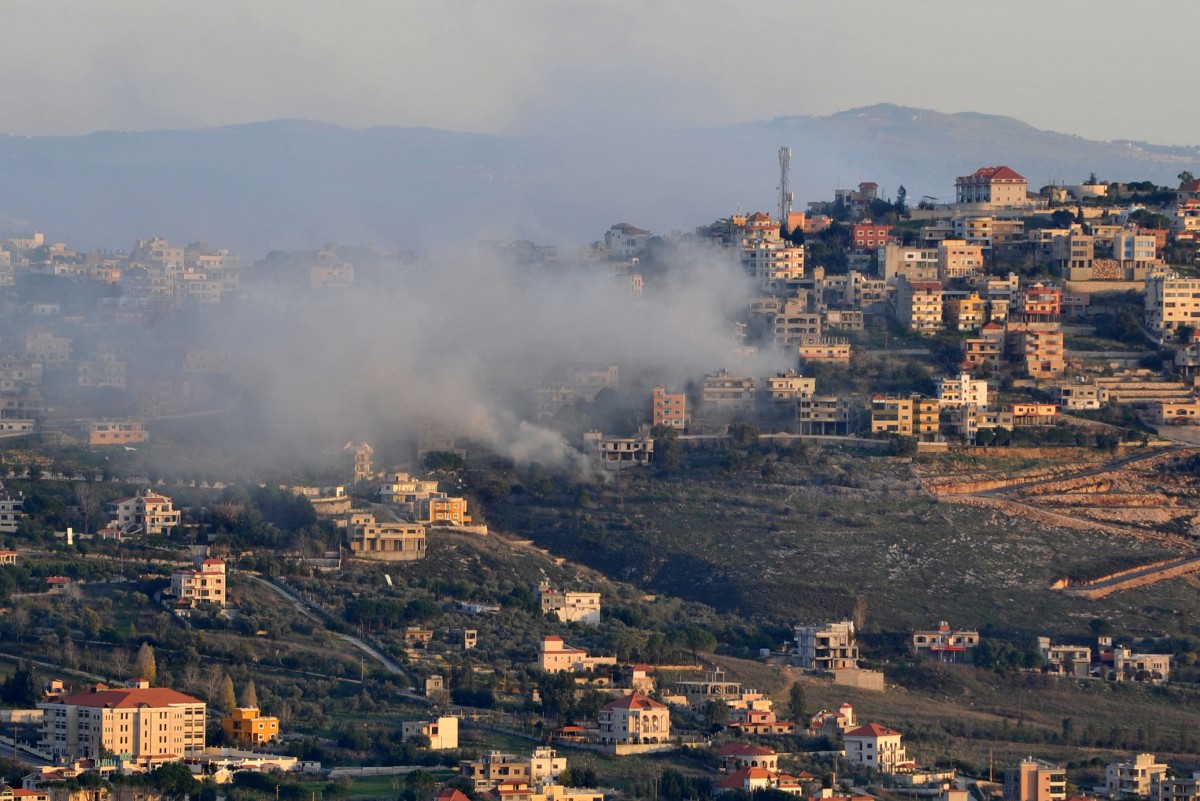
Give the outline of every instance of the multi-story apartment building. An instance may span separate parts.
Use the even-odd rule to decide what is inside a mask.
[[[1106,766],[1104,791],[1107,797],[1116,801],[1124,799],[1149,798],[1162,780],[1166,778],[1168,765],[1156,762],[1153,754],[1143,753],[1137,755],[1133,761],[1111,763]]]
[[[1007,349],[1012,358],[1023,366],[1026,373],[1034,379],[1055,378],[1062,375],[1066,368],[1065,358],[1064,335],[1061,330],[1050,330],[1018,323],[1007,323]]]
[[[748,410],[754,407],[756,396],[756,386],[753,378],[731,375],[727,370],[723,369],[716,373],[704,376],[702,387],[702,401],[705,406],[729,410]]]
[[[987,381],[982,379],[973,379],[970,374],[965,372],[954,378],[942,378],[937,381],[937,402],[943,408],[953,408],[967,404],[971,404],[981,407],[988,405],[988,388]]]
[[[1021,315],[1020,320],[1032,323],[1036,322],[1051,323],[1057,322],[1061,319],[1063,294],[1062,288],[1054,286],[1047,286],[1040,283],[1035,284],[1019,289],[1016,294],[1014,313]]]
[[[831,435],[846,434],[850,429],[853,407],[849,398],[833,395],[809,395],[800,397],[798,404],[797,415],[798,433],[809,435]]]
[[[1149,271],[1161,264],[1157,257],[1158,247],[1156,237],[1152,234],[1144,234],[1133,231],[1123,230],[1112,237],[1113,257],[1119,264],[1128,280],[1144,280]]]
[[[279,717],[262,715],[258,707],[235,707],[232,712],[221,720],[222,729],[230,740],[241,745],[258,746],[270,743],[279,739],[280,733]]]
[[[652,391],[652,426],[663,426],[682,431],[688,427],[687,401],[685,393],[668,393],[664,386],[655,386]]]
[[[21,522],[25,516],[23,509],[23,496],[14,497],[8,496],[0,497],[0,533],[15,533],[20,527]]]
[[[1089,667],[1091,663],[1091,649],[1085,646],[1065,645],[1052,643],[1049,637],[1037,637],[1037,650],[1047,665],[1060,672],[1070,675],[1087,676]]]
[[[898,772],[909,764],[901,733],[876,723],[870,723],[842,733],[846,761],[889,774]]]
[[[816,378],[803,376],[793,370],[789,370],[766,378],[767,400],[777,408],[793,409],[801,397],[814,394]]]
[[[350,515],[347,526],[349,546],[353,556],[384,561],[415,561],[426,557],[426,527],[419,523],[385,522],[377,521],[374,515],[369,513],[356,513]]]
[[[1021,760],[1016,767],[1006,769],[1004,777],[1004,801],[1065,801],[1067,794],[1067,785],[1065,771],[1061,768],[1033,758]]]
[[[797,346],[797,353],[802,362],[826,362],[845,363],[849,361],[851,357],[852,347],[848,339],[837,337],[822,337],[803,342]]]
[[[995,167],[983,167],[966,176],[961,176],[956,179],[956,203],[984,208],[1023,208],[1027,206],[1027,180],[1006,165]]]
[[[112,524],[127,534],[168,535],[181,521],[181,513],[173,508],[172,500],[165,496],[148,491],[146,493],[112,502],[108,508]]]
[[[516,780],[537,783],[557,780],[567,767],[567,759],[548,747],[534,748],[530,758],[520,758],[515,755],[493,751],[487,753],[478,759],[460,761],[460,774],[472,782],[476,791],[485,792],[497,786],[500,782]]]
[[[80,422],[81,431],[87,444],[95,446],[112,445],[130,445],[145,442],[150,438],[143,422],[130,420],[93,420]]]
[[[871,432],[917,437],[922,440],[935,440],[939,431],[939,418],[940,408],[938,399],[926,398],[915,394],[905,398],[889,398],[879,395],[873,397],[871,405]]]
[[[938,276],[938,247],[911,247],[889,244],[877,250],[877,261],[879,273],[885,282],[893,283],[901,275],[911,281],[927,281],[936,280]]]
[[[961,239],[946,239],[939,243],[937,253],[938,278],[941,282],[978,274],[983,270],[983,254],[982,247],[977,244],[970,244]]]
[[[97,758],[110,754],[125,756],[138,764],[149,765],[178,761],[191,752],[203,749],[205,744],[205,702],[168,688],[150,688],[146,681],[134,681],[121,688],[110,688],[100,684],[89,690],[37,705],[43,711],[40,748],[57,759]]]
[[[980,367],[995,369],[999,367],[1004,359],[1006,332],[1004,327],[994,322],[990,322],[982,327],[979,337],[967,339],[964,344],[965,353],[963,366],[971,368]]]
[[[78,385],[84,387],[110,387],[123,390],[126,386],[126,364],[112,354],[100,354],[94,360],[80,361],[78,365]]]
[[[647,246],[652,237],[652,233],[629,223],[619,223],[610,227],[604,236],[604,248],[609,255],[617,259],[626,260],[640,256]]]
[[[1077,410],[1093,410],[1101,408],[1108,400],[1108,392],[1107,387],[1094,380],[1087,380],[1079,377],[1072,381],[1065,382],[1057,387],[1060,405],[1066,409]]]
[[[849,243],[849,247],[853,252],[871,254],[893,242],[893,231],[892,226],[885,224],[879,224],[867,222],[859,222],[852,225]]]
[[[1095,248],[1095,238],[1078,230],[1071,231],[1053,236],[1050,240],[1050,257],[1058,272],[1070,280],[1091,280],[1094,276]]]
[[[413,504],[413,516],[416,521],[431,526],[458,526],[467,525],[472,522],[472,517],[467,512],[467,502],[465,498],[449,496],[445,493],[437,492],[427,497],[417,498]]]
[[[1152,796],[1153,801],[1200,801],[1200,770],[1192,773],[1191,778],[1170,778],[1164,777],[1159,780]]]
[[[780,310],[769,318],[775,343],[782,347],[794,346],[819,338],[822,334],[822,321],[820,312],[807,312],[805,301],[798,299],[787,299]]]
[[[597,592],[561,591],[553,589],[546,583],[539,585],[540,607],[543,614],[553,614],[563,622],[599,623],[601,618],[601,594]]]
[[[917,654],[927,654],[943,661],[954,661],[979,644],[980,639],[978,630],[953,630],[946,621],[941,621],[937,629],[928,631],[915,631],[912,636],[912,647]]]
[[[670,709],[665,705],[639,693],[635,692],[607,704],[602,709],[598,718],[599,735],[602,742],[629,744],[649,744],[670,742]]]
[[[977,331],[987,322],[986,311],[986,303],[975,291],[968,294],[945,298],[945,325],[948,330],[960,332],[968,332]]]
[[[415,478],[404,472],[388,473],[377,491],[381,502],[390,504],[412,506],[418,499],[427,498],[438,492],[438,483],[434,480],[428,480]]]
[[[943,292],[941,283],[936,281],[910,281],[902,277],[896,280],[895,310],[898,321],[909,330],[923,334],[931,335],[943,329]]]
[[[1172,337],[1181,328],[1192,329],[1200,326],[1200,279],[1184,278],[1173,272],[1156,271],[1147,276],[1145,283],[1145,321],[1149,329],[1162,340]]]
[[[226,567],[223,560],[212,558],[202,560],[194,569],[174,570],[171,579],[171,593],[180,603],[189,607],[194,607],[198,604],[213,604],[222,608],[226,607]]]
[[[808,669],[831,671],[847,668],[856,668],[859,656],[854,623],[850,620],[837,623],[799,626],[794,627],[797,656],[801,667]]]

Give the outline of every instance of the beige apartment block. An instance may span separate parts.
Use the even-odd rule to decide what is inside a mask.
[[[945,281],[970,276],[980,273],[983,268],[983,251],[981,246],[977,244],[969,244],[961,239],[946,239],[939,243],[937,259],[938,271],[938,280]]]
[[[1164,340],[1173,337],[1178,330],[1200,327],[1200,279],[1183,278],[1172,272],[1155,272],[1147,277],[1145,283],[1145,321],[1150,330]]]
[[[601,618],[601,594],[596,592],[562,591],[554,589],[544,583],[538,587],[542,614],[552,614],[563,622],[599,623]]]
[[[415,561],[426,557],[426,527],[419,523],[387,522],[377,521],[374,515],[369,513],[357,513],[350,516],[347,527],[350,550],[355,557],[385,561]]]
[[[901,733],[876,723],[869,723],[843,733],[844,750],[847,761],[884,773],[890,774],[899,772],[910,764],[902,740]]]
[[[901,277],[896,283],[896,298],[895,302],[896,316],[900,323],[910,330],[923,334],[931,335],[943,329],[943,289],[938,281],[919,281],[913,282]]]
[[[165,496],[148,491],[144,493],[110,503],[108,508],[112,524],[127,534],[169,535],[172,529],[181,523],[181,513],[173,508],[172,500]]]
[[[429,750],[451,750],[459,748],[459,718],[452,716],[442,716],[429,721],[402,721],[402,741],[406,741],[412,737],[420,735],[429,738]]]
[[[194,607],[199,604],[213,604],[222,608],[226,607],[226,565],[221,559],[210,558],[202,560],[196,568],[173,571],[171,579],[171,594],[187,607]]]
[[[598,718],[599,735],[602,742],[624,744],[648,744],[669,742],[671,724],[669,707],[641,694],[635,692],[603,706]]]
[[[137,764],[152,765],[178,761],[191,752],[203,749],[205,744],[205,702],[166,688],[150,688],[146,681],[134,681],[121,688],[110,688],[101,684],[83,692],[38,705],[43,712],[40,747],[57,759],[96,758],[109,754],[126,755]]]
[[[794,628],[797,656],[801,667],[808,669],[831,671],[847,668],[856,668],[859,655],[856,638],[855,624],[851,621],[816,625],[798,626]]]
[[[1004,801],[1065,801],[1067,794],[1066,774],[1062,768],[1032,758],[1028,758],[1021,761],[1016,767],[1006,769],[1004,776]]]

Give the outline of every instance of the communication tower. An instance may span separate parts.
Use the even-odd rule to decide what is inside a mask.
[[[783,234],[790,233],[787,229],[790,214],[794,197],[789,185],[790,173],[791,149],[787,147],[781,147],[778,152],[780,168],[779,199],[779,220]]]

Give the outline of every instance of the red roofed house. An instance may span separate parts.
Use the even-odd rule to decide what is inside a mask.
[[[886,773],[896,773],[904,766],[910,764],[903,745],[901,733],[876,723],[869,723],[858,728],[846,731],[843,736],[846,760]]]
[[[0,801],[49,801],[49,794],[40,790],[14,788],[7,785],[0,785]]]
[[[729,743],[716,748],[716,754],[720,758],[722,770],[735,770],[746,767],[763,768],[773,771],[778,770],[778,754],[772,749],[766,747],[744,743]]]
[[[167,497],[148,491],[146,493],[109,503],[109,513],[112,519],[112,523],[130,534],[143,533],[150,535],[170,534],[172,528],[180,524],[181,513],[173,509],[172,500]]]
[[[201,603],[213,604],[222,608],[226,607],[226,564],[220,559],[210,558],[204,560],[194,569],[182,569],[174,571],[171,578],[171,592],[178,601],[179,605],[191,608]]]
[[[745,767],[716,782],[713,788],[718,792],[734,792],[738,791],[751,792],[767,789],[772,789],[795,795],[805,795],[805,789],[797,777],[784,774],[779,774],[763,768]]]
[[[461,791],[455,788],[449,787],[441,789],[434,797],[433,801],[470,801],[469,797]]]
[[[643,744],[668,742],[670,738],[670,712],[665,705],[636,692],[603,706],[598,719],[601,740],[606,743]]]
[[[996,167],[984,167],[967,176],[961,176],[956,179],[956,203],[995,207],[1024,207],[1027,203],[1027,180],[1006,165]]]
[[[57,759],[94,758],[108,754],[124,756],[139,764],[152,765],[177,761],[187,753],[205,748],[205,702],[168,688],[150,688],[146,681],[136,681],[119,688],[110,688],[103,685],[53,701],[37,704],[43,713],[39,747]]]
[[[794,722],[777,720],[774,712],[770,710],[752,709],[739,710],[734,721],[729,724],[729,728],[734,729],[743,734],[756,735],[789,734],[793,733],[796,727]]]
[[[19,554],[17,551],[10,551],[6,550],[4,551],[0,551],[0,565],[16,565]]]

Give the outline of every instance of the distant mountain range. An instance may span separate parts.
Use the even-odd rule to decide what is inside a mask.
[[[277,121],[198,130],[98,133],[77,137],[0,137],[0,234],[43,230],[52,238],[88,248],[128,248],[136,237],[162,235],[176,241],[203,239],[253,257],[272,249],[308,248],[330,242],[419,250],[489,238],[526,238],[545,243],[582,244],[600,238],[610,224],[625,220],[657,232],[693,228],[737,209],[775,211],[779,146],[793,147],[792,186],[800,209],[808,200],[831,199],[834,188],[874,180],[889,197],[903,183],[913,203],[925,195],[952,200],[954,178],[986,165],[1008,164],[1037,187],[1053,181],[1079,184],[1093,171],[1103,180],[1170,182],[1184,169],[1200,175],[1200,148],[1097,141],[1036,129],[1012,118],[974,113],[950,114],[883,104],[824,116],[796,116],[710,128],[630,134],[595,131],[577,135],[492,136],[416,128],[383,127],[355,130],[309,121]]]

